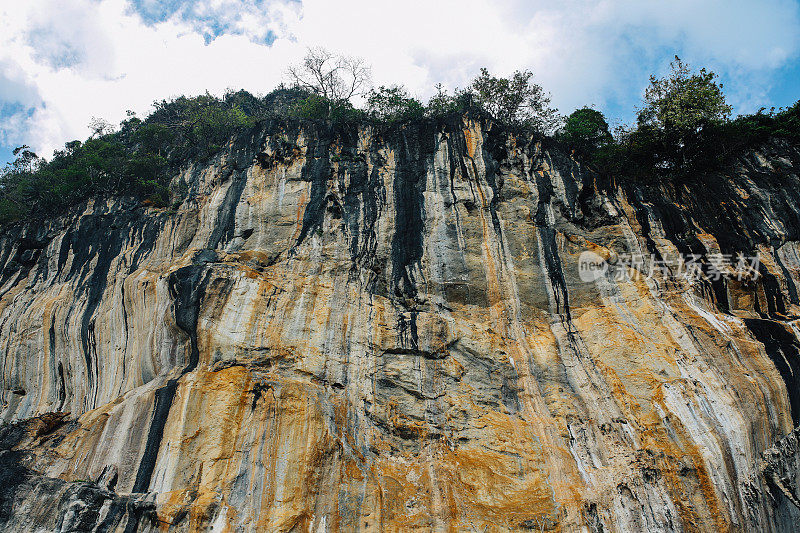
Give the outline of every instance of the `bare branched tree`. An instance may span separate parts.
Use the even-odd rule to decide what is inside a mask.
[[[96,138],[114,132],[114,127],[111,123],[104,119],[93,116],[88,127],[92,133],[91,132],[91,137]]]
[[[292,85],[309,91],[325,98],[335,105],[348,101],[353,97],[365,94],[371,86],[371,70],[363,58],[359,58],[337,55],[323,48],[318,47],[309,49],[301,64],[290,66],[287,74]]]

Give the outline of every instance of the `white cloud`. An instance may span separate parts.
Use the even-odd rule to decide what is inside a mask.
[[[93,115],[115,122],[123,119],[126,108],[145,113],[154,100],[186,93],[199,93],[207,90],[218,95],[230,87],[246,87],[254,91],[267,91],[280,81],[286,58],[292,56],[285,48],[300,48],[289,42],[278,43],[271,48],[244,35],[223,35],[206,44],[203,34],[177,18],[149,26],[121,0],[76,0],[67,11],[56,1],[35,2],[26,7],[0,13],[2,27],[17,29],[0,40],[0,74],[2,78],[30,88],[30,94],[38,94],[39,105],[17,88],[8,100],[36,107],[36,112],[30,117],[7,122],[1,126],[9,143],[27,142],[46,155],[69,139],[87,137],[87,126]],[[17,78],[5,74],[12,69]],[[0,82],[0,91],[9,84]]]
[[[670,0],[566,0],[559,3],[524,0],[489,0],[380,2],[376,0],[305,0],[302,4],[291,0],[205,0],[177,3],[166,20],[154,16],[164,5],[150,0],[139,0],[137,7],[125,0],[32,0],[23,6],[0,0],[0,25],[8,31],[0,36],[0,102],[26,109],[0,124],[0,141],[5,145],[26,142],[45,155],[72,138],[85,138],[91,116],[121,121],[127,108],[144,114],[153,100],[206,91],[218,94],[230,87],[263,94],[278,84],[287,65],[301,57],[306,46],[321,45],[336,51],[365,57],[372,65],[376,84],[403,83],[422,98],[430,95],[436,82],[463,87],[482,65],[502,75],[522,67],[533,70],[538,81],[553,94],[555,104],[566,111],[583,104],[633,107],[652,70],[663,71],[676,51],[693,64],[707,66],[725,76],[729,98],[744,112],[764,102],[776,71],[796,58],[800,44],[800,20],[797,2],[786,0]]]

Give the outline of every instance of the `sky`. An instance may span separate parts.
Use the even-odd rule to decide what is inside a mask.
[[[735,113],[751,113],[762,107],[786,107],[800,98],[800,0],[457,0],[419,1],[343,0],[0,0],[0,165],[12,159],[12,148],[26,143],[45,158],[69,140],[86,138],[94,116],[117,124],[129,109],[144,117],[157,99],[208,92],[221,96],[227,89],[242,89],[264,95],[285,79],[286,67],[301,60],[308,47],[322,46],[336,53],[363,57],[372,67],[375,85],[401,84],[420,99],[428,99],[438,82],[451,89],[466,86],[484,65],[495,75],[509,75],[518,69],[530,69],[563,114],[588,104],[604,112],[613,125],[632,121],[651,73],[664,75],[676,54],[696,68],[706,67],[718,74]]]

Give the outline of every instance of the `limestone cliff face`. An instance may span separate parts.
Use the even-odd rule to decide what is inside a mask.
[[[605,184],[557,149],[467,119],[443,125],[421,124],[384,132],[361,128],[268,124],[236,139],[215,159],[186,168],[171,184],[182,203],[167,211],[119,200],[93,203],[48,224],[7,230],[0,239],[0,343],[3,426],[0,430],[0,527],[5,531],[505,531],[793,531],[797,523],[797,441],[780,442],[800,422],[800,300],[800,151],[778,143],[742,156],[729,171],[686,186]],[[661,257],[696,253],[707,272],[713,255],[757,251],[762,259],[759,273],[736,280],[729,259],[718,266],[726,275],[714,281],[688,278],[673,270],[629,267],[620,259],[632,254]],[[596,281],[581,281],[578,256],[589,249],[614,263]]]

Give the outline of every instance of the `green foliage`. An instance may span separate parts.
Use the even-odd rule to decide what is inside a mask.
[[[609,126],[603,114],[596,110],[585,107],[575,111],[567,117],[561,130],[557,133],[557,138],[579,154],[585,156],[590,156],[614,140],[609,130]]]
[[[550,133],[560,125],[561,119],[556,109],[550,108],[550,99],[541,86],[532,81],[532,71],[516,71],[511,78],[502,78],[491,76],[486,68],[482,68],[479,76],[473,81],[470,89],[479,105],[498,120],[507,124],[524,126],[538,133]]]
[[[609,136],[607,123],[599,112],[584,108],[571,113],[557,138],[576,150],[577,155],[605,175],[621,179],[652,181],[688,181],[721,169],[734,157],[773,138],[782,138],[800,142],[800,101],[786,110],[754,113],[729,120],[731,110],[714,73],[703,69],[695,74],[676,56],[670,75],[664,78],[651,77],[635,127],[618,129],[615,140]]]
[[[616,177],[649,181],[671,180],[686,181],[723,167],[733,155],[775,136],[788,136],[797,124],[792,118],[792,111],[766,114],[762,112],[729,121],[731,107],[726,103],[724,94],[715,74],[705,69],[693,73],[677,56],[671,64],[671,73],[662,79],[652,75],[644,96],[644,106],[639,111],[635,128],[619,128],[614,142],[604,143],[592,148],[583,143],[582,156],[602,172]]]
[[[329,101],[323,97],[315,94],[311,94],[305,98],[297,101],[291,109],[291,114],[296,117],[302,119],[308,119],[323,120],[328,118],[330,105]]]
[[[377,90],[371,90],[367,98],[367,113],[374,119],[391,123],[408,121],[423,118],[425,111],[424,106],[416,99],[408,95],[407,91],[403,88],[398,86],[388,87],[382,86]]]
[[[282,86],[261,98],[244,91],[228,92],[221,99],[208,94],[155,102],[153,112],[143,120],[130,111],[117,130],[101,119],[92,119],[91,136],[85,141],[70,141],[47,162],[24,145],[13,152],[17,158],[0,172],[0,225],[29,217],[54,215],[92,197],[117,195],[134,196],[147,204],[177,210],[188,190],[169,190],[170,180],[187,162],[201,163],[221,151],[237,135],[265,119],[324,121],[332,125],[351,124],[366,120],[389,124],[430,118],[439,120],[474,112],[491,114],[498,122],[525,132],[549,133],[563,122],[541,87],[533,82],[530,71],[516,71],[511,78],[494,77],[484,68],[468,89],[449,94],[440,86],[425,107],[400,86],[380,87],[367,95],[366,111],[354,108],[348,99],[353,89],[337,81],[331,85],[287,88]],[[600,173],[622,179],[689,179],[720,167],[742,151],[776,137],[800,143],[800,102],[785,110],[754,113],[729,120],[730,110],[714,73],[702,69],[695,74],[676,57],[671,74],[664,78],[651,77],[635,127],[619,129],[613,138],[603,113],[589,108],[576,109],[564,122],[555,137]],[[320,62],[312,65],[326,72],[348,72],[364,83],[369,72],[360,63],[321,55]],[[297,149],[289,140],[280,139],[286,154]],[[351,160],[347,153],[332,156],[332,160]],[[333,92],[334,98],[321,94],[322,88]]]
[[[690,176],[718,167],[722,164],[727,152],[726,147],[734,144],[741,147],[742,131],[737,133],[727,122],[732,108],[726,104],[721,84],[717,83],[715,74],[705,69],[695,73],[676,56],[668,76],[661,78],[652,75],[644,96],[644,107],[638,112],[637,128],[619,131],[617,149],[606,159],[624,168],[627,174],[643,179],[655,179],[666,177],[684,180]]]
[[[15,151],[17,159],[3,170],[0,176],[0,223],[8,223],[27,216],[55,214],[92,196],[121,194],[138,197],[151,205],[162,207],[170,204],[169,179],[180,166],[190,159],[204,160],[220,150],[237,130],[252,127],[257,116],[265,116],[268,111],[260,100],[246,92],[227,93],[222,100],[207,94],[191,98],[181,97],[171,101],[163,100],[154,104],[155,110],[144,122],[130,112],[116,132],[105,121],[94,119],[91,126],[94,135],[84,142],[70,141],[48,162],[33,154],[26,146]]]
[[[682,132],[674,129],[661,129],[651,125],[640,125],[634,129],[622,130],[618,133],[616,141],[597,150],[588,158],[602,173],[623,178],[651,181],[672,180],[681,182],[699,178],[705,173],[720,170],[730,163],[732,158],[773,139],[785,139],[795,143],[800,141],[800,101],[789,108],[776,112],[765,113],[763,109],[754,114],[740,116],[733,120],[710,122],[700,129]]]
[[[317,94],[310,94],[305,97],[297,100],[290,109],[289,113],[291,117],[307,120],[330,120],[333,124],[338,124],[356,122],[364,118],[364,112],[353,107],[349,101],[343,100],[335,102]]]
[[[257,119],[269,117],[289,117],[293,116],[292,111],[299,101],[307,97],[309,93],[303,89],[297,88],[288,88],[281,84],[277,88],[258,100],[258,107],[255,112],[250,111],[248,106],[241,106],[244,111]]]
[[[750,143],[763,141],[773,137],[788,139],[796,142],[800,140],[800,100],[790,107],[777,112],[773,109],[765,113],[764,107],[754,114],[740,116],[729,123],[728,127],[740,140]]]
[[[15,149],[13,153],[16,157],[15,161],[9,163],[0,177],[0,190],[3,194],[0,198],[0,223],[6,223],[17,219],[26,214],[27,200],[36,196],[36,181],[34,177],[42,163],[41,159],[25,145]]]
[[[149,205],[167,207],[176,201],[169,189],[170,178],[187,162],[203,162],[221,150],[237,132],[253,127],[257,121],[269,118],[291,118],[328,120],[337,124],[356,122],[365,119],[365,113],[345,101],[334,102],[299,89],[279,88],[261,99],[245,91],[227,92],[222,99],[208,94],[191,97],[182,96],[169,101],[163,100],[154,103],[154,111],[144,120],[138,118],[130,111],[117,130],[101,119],[93,119],[91,126],[92,136],[84,142],[70,141],[48,161],[40,158],[25,145],[14,152],[17,159],[0,172],[0,225],[27,217],[57,214],[82,201],[100,195],[124,195],[137,197]]]
[[[646,90],[644,99],[645,105],[638,113],[638,124],[644,126],[650,126],[663,130],[685,133],[695,131],[710,123],[722,122],[729,117],[732,109],[726,102],[722,91],[723,85],[716,82],[717,76],[713,72],[702,69],[697,73],[692,73],[688,66],[677,55],[670,65],[672,73],[660,79],[651,74],[650,84]]]
[[[365,119],[366,115],[364,111],[355,107],[348,101],[344,101],[332,106],[331,109],[329,118],[332,123],[337,124],[350,124],[357,123]]]
[[[467,111],[477,107],[474,101],[474,97],[471,92],[456,89],[455,94],[450,96],[440,83],[436,85],[437,93],[429,101],[425,110],[427,115],[434,118],[442,118],[454,114],[462,114]]]
[[[169,102],[163,100],[154,104],[155,110],[147,122],[153,125],[150,130],[144,133],[145,138],[154,135],[146,141],[153,145],[164,146],[164,141],[178,152],[173,157],[182,158],[195,157],[206,158],[217,152],[236,130],[251,127],[255,122],[254,118],[261,110],[241,92],[229,93],[221,100],[209,94],[191,98],[182,96]],[[242,110],[241,104],[249,105],[250,116]]]

